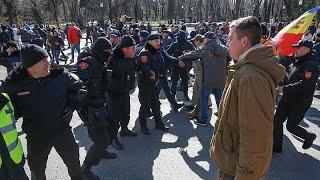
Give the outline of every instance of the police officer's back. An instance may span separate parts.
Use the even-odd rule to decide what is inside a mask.
[[[303,120],[305,114],[311,105],[316,86],[316,82],[319,76],[318,63],[314,54],[312,50],[313,44],[311,41],[306,40],[302,40],[297,44],[292,46],[296,49],[295,59],[296,57],[296,61],[291,64],[288,69],[284,80],[281,86],[277,88],[277,93],[284,93],[279,103],[275,114],[274,121],[274,131],[273,135],[274,139],[273,152],[278,153],[282,153],[283,127],[283,123],[287,120],[287,127],[288,131],[304,140],[302,148],[306,149],[310,148],[312,144],[316,137],[316,135],[308,132],[298,124]]]
[[[112,137],[115,134],[114,123],[111,118],[111,115],[109,111],[109,105],[107,101],[107,87],[110,82],[110,74],[105,64],[106,64],[111,54],[112,45],[108,39],[104,37],[99,37],[92,47],[87,49],[79,55],[76,67],[72,72],[76,73],[85,84],[85,88],[88,92],[86,98],[84,106],[78,111],[79,117],[83,120],[87,127],[89,136],[94,143],[90,148],[85,158],[82,168],[84,174],[92,179],[98,179],[100,178],[91,172],[91,167],[99,164],[101,159],[114,159],[118,156],[114,153],[111,153],[106,150],[111,143]]]

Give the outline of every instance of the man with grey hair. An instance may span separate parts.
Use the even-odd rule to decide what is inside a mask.
[[[228,44],[230,57],[237,63],[230,67],[224,92],[222,97],[218,114],[218,118],[215,125],[215,132],[211,142],[210,153],[212,159],[219,168],[217,179],[222,180],[232,179],[247,180],[254,180],[263,179],[267,174],[271,161],[272,156],[273,128],[273,117],[275,108],[276,84],[284,78],[285,73],[285,69],[282,65],[278,64],[277,59],[273,52],[272,46],[264,46],[260,44],[261,34],[261,28],[258,19],[250,16],[236,20],[231,25]]]

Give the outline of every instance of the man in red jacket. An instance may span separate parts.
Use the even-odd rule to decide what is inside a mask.
[[[70,29],[68,31],[68,40],[71,45],[71,52],[72,56],[71,63],[74,62],[74,52],[76,49],[79,55],[80,52],[80,41],[82,37],[82,35],[81,30],[77,27],[75,23],[72,23]]]

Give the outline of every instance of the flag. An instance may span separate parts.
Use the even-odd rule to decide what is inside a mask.
[[[277,52],[278,50],[279,55],[286,56],[293,56],[294,54],[294,49],[290,46],[294,44],[295,44],[301,39],[303,35],[309,27],[313,19],[316,15],[318,10],[320,10],[320,6],[318,6],[306,12],[294,21],[280,31],[273,39],[277,47]]]

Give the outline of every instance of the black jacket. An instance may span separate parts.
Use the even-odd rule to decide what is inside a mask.
[[[76,76],[72,75],[66,70],[55,65],[51,65],[51,73],[47,76],[39,79],[34,79],[28,74],[27,69],[21,66],[10,72],[10,73],[1,87],[0,91],[8,93],[12,101],[15,111],[16,118],[22,117],[23,121],[22,128],[28,136],[39,136],[52,135],[71,128],[69,124],[73,113],[70,114],[68,106],[73,106],[71,109],[75,107],[73,103],[70,100],[71,94],[76,94],[80,89],[79,81]]]
[[[111,71],[112,69],[111,83],[108,89],[108,92],[114,94],[124,94],[129,93],[130,90],[133,89],[135,81],[135,60],[134,58],[130,59],[126,59],[121,51],[121,49],[118,48],[114,49],[113,54],[111,58],[111,61],[108,67]]]
[[[107,68],[103,62],[99,60],[95,57],[94,56],[90,49],[87,49],[81,53],[78,58],[78,61],[76,65],[76,68],[70,71],[74,73],[85,83],[85,87],[87,91],[86,105],[97,106],[95,107],[102,106],[106,101],[106,93],[108,81],[107,80]]]
[[[157,82],[159,77],[166,76],[166,67],[165,62],[169,62],[177,64],[176,58],[170,56],[161,46],[159,50],[154,48],[149,44],[147,43],[140,53],[138,59],[140,73],[139,79],[139,83],[141,83],[145,85],[153,85]],[[153,80],[150,79],[151,71],[155,72],[156,78],[157,79]]]
[[[302,57],[297,58],[295,62],[290,65],[288,69],[284,80],[282,84],[284,85],[283,89],[284,93],[283,97],[286,101],[295,102],[303,102],[307,99],[309,100],[313,98],[313,95],[316,87],[316,83],[319,76],[318,62],[317,62],[316,58],[313,53],[310,53]]]

